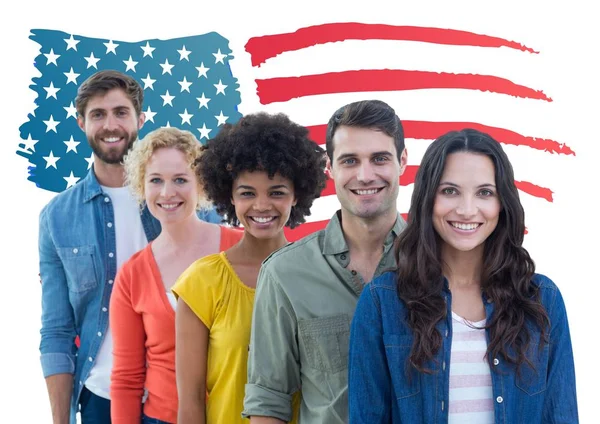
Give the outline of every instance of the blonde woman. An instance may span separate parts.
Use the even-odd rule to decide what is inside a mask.
[[[178,404],[175,373],[175,304],[170,289],[179,276],[194,260],[225,250],[239,240],[243,233],[234,229],[202,221],[198,216],[198,210],[207,204],[202,186],[196,172],[196,164],[202,153],[201,145],[191,133],[174,128],[161,128],[150,133],[141,141],[135,144],[124,160],[126,179],[141,205],[146,204],[151,214],[160,222],[162,230],[158,237],[145,248],[132,256],[118,272],[110,305],[110,324],[114,342],[113,353],[114,361],[111,378],[111,418],[113,424],[176,423]],[[149,394],[143,405],[144,388]]]

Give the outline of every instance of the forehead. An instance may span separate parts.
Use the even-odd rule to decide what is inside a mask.
[[[289,186],[293,183],[287,178],[282,176],[281,174],[277,173],[270,179],[266,171],[254,170],[256,171],[244,171],[238,174],[238,175],[234,182],[234,186],[244,185],[257,186],[261,186],[284,185]]]
[[[148,173],[154,173],[169,172],[175,170],[178,172],[187,172],[188,169],[191,172],[190,164],[185,154],[179,149],[171,147],[167,147],[163,148],[160,148],[154,151],[150,157],[147,164],[146,171]]]
[[[87,113],[93,110],[111,110],[117,108],[123,108],[134,109],[132,101],[123,90],[119,88],[110,90],[103,94],[98,94],[94,96],[90,97],[86,109],[86,113]]]
[[[391,153],[395,156],[397,155],[394,138],[378,130],[369,128],[353,127],[343,125],[337,128],[332,139],[334,151],[334,157],[344,154],[350,154],[360,156],[369,156],[375,152],[387,151]]]
[[[449,155],[447,157],[442,178],[443,181],[459,180],[465,182],[472,181],[477,184],[488,183],[493,184],[495,179],[495,168],[491,159],[487,155],[468,152],[457,152]]]

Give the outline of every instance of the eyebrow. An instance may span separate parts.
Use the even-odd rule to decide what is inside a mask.
[[[370,157],[381,156],[393,156],[392,152],[386,151],[381,151],[377,152],[370,153]],[[337,159],[337,161],[341,161],[346,159],[348,158],[352,158],[358,156],[356,153],[347,153],[340,155]]]
[[[130,110],[130,107],[126,105],[120,105],[112,108],[111,110],[121,110],[123,109]],[[107,109],[101,108],[95,108],[88,111],[89,115],[90,114],[94,112],[100,112],[98,111],[105,112],[106,112]]]
[[[157,172],[152,173],[148,174],[148,176],[161,176],[163,175]],[[174,177],[187,176],[187,174],[185,173],[178,173],[174,175]]]
[[[446,185],[456,187],[460,187],[459,185],[451,182],[446,181],[442,181],[439,185]],[[486,183],[478,186],[476,187],[479,188],[490,187],[494,188],[496,187],[494,184]]]
[[[236,190],[243,190],[241,189],[250,190],[254,190],[255,188],[251,186],[247,185],[241,185],[237,187]],[[285,184],[277,184],[279,185],[274,185],[269,187],[270,190],[282,188],[289,189]]]

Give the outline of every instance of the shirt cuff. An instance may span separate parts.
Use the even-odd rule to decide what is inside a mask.
[[[242,418],[249,418],[252,416],[261,416],[277,418],[289,423],[292,419],[292,395],[275,391],[255,384],[245,384],[245,390],[244,409],[242,413]]]
[[[57,374],[75,374],[75,364],[73,359],[71,355],[63,353],[45,353],[40,356],[41,363],[44,376],[44,378]]]

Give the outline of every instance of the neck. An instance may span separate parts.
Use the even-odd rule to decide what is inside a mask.
[[[267,239],[260,239],[253,236],[249,233],[246,230],[242,238],[231,250],[236,250],[239,255],[244,258],[245,261],[256,263],[262,263],[263,260],[274,251],[282,247],[287,243],[283,229],[277,236]]]
[[[107,187],[123,187],[125,178],[124,167],[120,164],[109,164],[100,160],[96,160],[94,163],[94,172],[97,179],[100,185]]]
[[[483,263],[483,245],[468,252],[464,252],[449,248],[446,244],[442,248],[443,272],[451,286],[468,286],[475,285],[479,286],[481,282],[481,275]]]
[[[161,223],[162,229],[160,234],[155,241],[162,246],[168,246],[175,249],[178,247],[185,248],[198,242],[198,233],[203,228],[209,224],[200,220],[196,214],[194,213],[181,222],[173,223],[169,224]]]
[[[341,216],[341,224],[345,239],[348,245],[350,251],[361,252],[367,251],[380,253],[382,247],[387,236],[394,226],[397,218],[397,212],[392,210],[384,215],[381,215],[373,219],[365,219],[354,216],[342,209]]]

